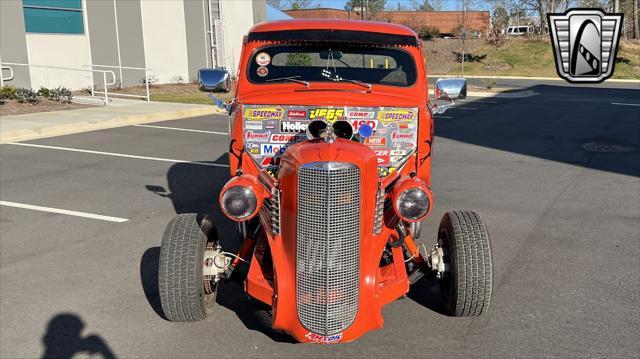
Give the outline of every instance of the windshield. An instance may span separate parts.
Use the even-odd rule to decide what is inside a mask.
[[[394,48],[360,47],[326,44],[328,45],[291,46],[287,45],[279,46],[270,46],[257,50],[251,59],[248,69],[248,77],[251,82],[260,84],[285,82],[289,82],[293,79],[303,82],[346,82],[407,87],[413,85],[416,80],[416,67],[411,55],[400,49]]]

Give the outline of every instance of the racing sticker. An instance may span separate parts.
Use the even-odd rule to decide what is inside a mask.
[[[304,336],[308,339],[314,342],[322,343],[326,343],[335,342],[341,340],[343,334],[341,333],[329,336],[323,336],[315,333],[309,332]]]
[[[418,113],[418,108],[362,107],[333,107],[268,105],[245,105],[243,111],[244,119],[245,146],[247,151],[257,162],[265,167],[273,167],[277,165],[282,154],[289,145],[306,140],[305,132],[309,124],[315,120],[321,120],[330,123],[340,120],[345,120],[349,122],[357,136],[360,126],[367,125],[373,129],[373,135],[367,138],[358,139],[360,142],[374,150],[378,158],[379,165],[386,168],[396,167],[417,147]]]
[[[260,77],[265,77],[267,76],[269,72],[268,68],[264,66],[260,66],[256,71],[257,75]]]
[[[309,117],[310,120],[324,120],[331,123],[339,120],[344,119],[345,110],[340,108],[315,108],[310,110]]]
[[[270,63],[271,62],[271,58],[269,54],[265,52],[260,52],[262,53],[257,54],[255,58],[256,63],[261,67],[268,66]]]
[[[285,112],[283,108],[279,107],[266,107],[264,108],[247,108],[245,111],[245,119],[250,120],[261,120],[282,119]]]
[[[416,111],[411,109],[396,109],[388,111],[379,111],[378,114],[377,119],[386,125],[390,123],[400,122],[404,122],[413,121],[416,116]]]

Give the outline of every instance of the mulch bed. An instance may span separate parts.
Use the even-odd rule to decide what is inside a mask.
[[[69,110],[81,108],[93,107],[95,106],[72,103],[64,103],[47,99],[40,99],[36,104],[20,103],[15,100],[7,100],[4,104],[0,104],[0,116],[6,116],[26,114],[42,112]]]

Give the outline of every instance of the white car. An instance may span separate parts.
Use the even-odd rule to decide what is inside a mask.
[[[534,33],[534,27],[532,26],[509,26],[506,31],[507,36],[526,36],[526,35]]]

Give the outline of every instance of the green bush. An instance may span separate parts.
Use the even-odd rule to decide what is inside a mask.
[[[48,90],[48,97],[50,100],[64,102],[62,103],[67,103],[71,102],[72,97],[72,93],[70,89],[61,86],[57,87],[58,88]]]
[[[38,90],[37,94],[42,97],[48,98],[50,94],[50,90],[47,88],[40,86],[42,87]]]
[[[439,29],[437,27],[429,26],[424,26],[418,31],[418,35],[421,39],[428,40],[433,39],[439,37],[440,33]]]
[[[34,90],[25,88],[17,88],[15,92],[15,98],[18,102],[23,103],[28,103],[33,104],[37,103],[39,99],[37,94]]]
[[[4,86],[0,88],[0,100],[4,100],[15,99],[16,97],[16,88],[12,86]]]

